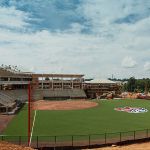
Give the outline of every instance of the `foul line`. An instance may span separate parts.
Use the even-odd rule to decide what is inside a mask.
[[[36,114],[37,110],[35,110],[33,123],[31,132],[29,145],[30,147],[31,143],[33,132],[35,122]]]

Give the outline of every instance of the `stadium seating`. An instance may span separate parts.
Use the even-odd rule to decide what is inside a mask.
[[[15,100],[11,97],[7,95],[2,92],[0,92],[0,102],[5,105],[7,106],[8,105],[14,102]]]
[[[10,99],[12,99],[12,101],[19,100],[23,102],[25,102],[28,98],[27,90],[8,90],[4,91],[1,91],[1,94],[6,95],[4,96]]]
[[[15,99],[14,99],[6,94],[4,94],[4,93],[0,91],[0,112],[7,112],[7,113],[11,111],[16,107],[16,103]]]
[[[43,90],[43,97],[46,98],[60,98],[64,99],[62,98],[70,99],[85,98],[86,98],[86,94],[85,94],[84,90],[80,89],[62,89],[64,90],[58,89],[51,90],[49,89],[45,89],[47,90]]]

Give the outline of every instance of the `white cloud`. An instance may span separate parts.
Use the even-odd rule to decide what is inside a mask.
[[[54,33],[47,30],[38,30],[32,33],[26,32],[20,32],[17,30],[9,30],[5,28],[0,28],[0,64],[19,64],[25,68],[30,68],[31,71],[55,73],[83,73],[90,77],[99,76],[103,78],[110,77],[112,73],[118,77],[123,77],[136,75],[140,77],[147,76],[146,71],[139,72],[138,69],[137,63],[143,66],[143,60],[145,60],[150,53],[150,32],[149,28],[150,24],[150,16],[133,24],[115,24],[114,21],[119,18],[122,18],[129,14],[143,9],[144,11],[145,6],[137,6],[143,8],[134,8],[133,2],[125,1],[114,3],[114,1],[87,0],[79,6],[78,11],[83,14],[85,18],[91,26],[91,34],[82,34],[81,31],[85,28],[84,24],[74,23],[72,24],[72,28],[64,31],[59,31]],[[24,29],[28,25],[32,26],[32,24],[27,24],[26,22],[29,18],[30,14],[24,12],[16,9],[15,7],[10,7],[6,8],[0,7],[0,26],[5,26],[9,28]],[[132,75],[129,69],[123,69],[126,68],[133,68]],[[119,65],[121,61],[124,68]],[[135,59],[139,62],[136,63]]]
[[[67,30],[68,33],[69,31],[75,33],[80,33],[84,28],[84,26],[78,23],[72,23],[71,25],[71,29]]]
[[[144,65],[144,70],[146,71],[150,71],[150,62],[146,62]]]
[[[28,23],[24,22],[29,19],[28,16],[28,14],[22,11],[16,10],[16,8],[14,7],[0,7],[0,25],[1,27],[16,28],[22,28],[28,25]]]
[[[137,62],[130,56],[126,56],[122,61],[122,66],[126,68],[134,68],[137,64]]]

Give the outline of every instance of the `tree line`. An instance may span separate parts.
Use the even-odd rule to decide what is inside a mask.
[[[141,93],[146,92],[150,92],[150,79],[148,78],[139,79],[135,79],[135,77],[132,77],[128,79],[113,79],[107,78],[110,80],[116,81],[120,81],[124,82],[124,83],[122,89],[123,91],[134,92],[143,92]],[[123,81],[127,81],[125,82]]]

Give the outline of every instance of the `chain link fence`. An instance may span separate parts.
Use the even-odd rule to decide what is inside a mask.
[[[31,142],[30,146],[34,148],[47,147],[57,148],[58,147],[87,147],[102,146],[112,144],[116,144],[131,141],[133,142],[137,140],[145,139],[149,139],[150,137],[150,129],[146,129],[144,130],[139,130],[124,132],[109,133],[99,134],[81,135],[74,135],[56,136],[32,136],[31,138]],[[28,146],[28,137],[26,136],[14,136],[4,135],[0,135],[0,139],[1,141],[5,141],[16,144],[26,146]]]

